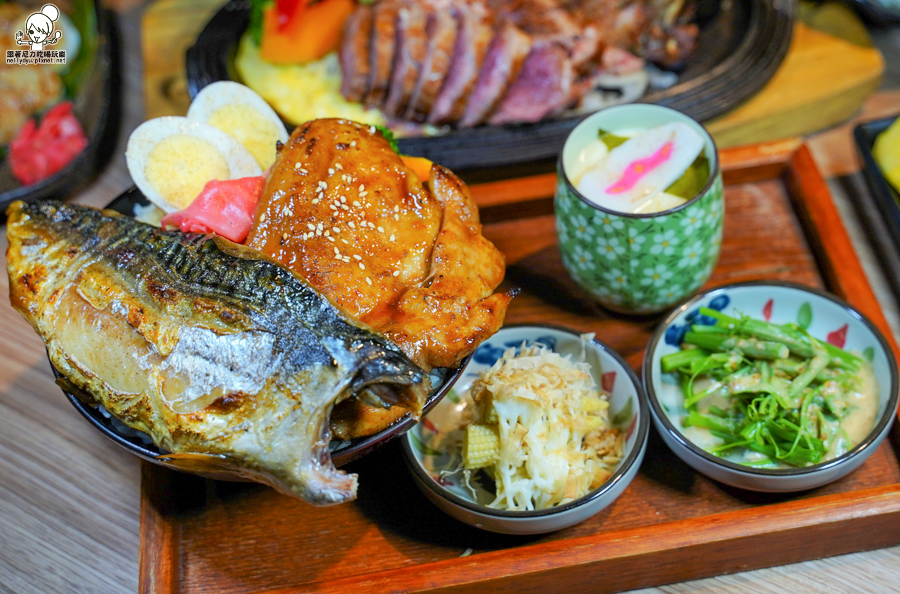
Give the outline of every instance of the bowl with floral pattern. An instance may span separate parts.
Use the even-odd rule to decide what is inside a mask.
[[[509,534],[536,534],[560,530],[590,518],[612,503],[628,486],[636,474],[645,453],[650,422],[641,385],[635,373],[622,357],[600,341],[568,329],[542,325],[506,326],[478,347],[461,377],[447,396],[401,439],[407,463],[420,489],[440,509],[458,520],[484,530]],[[609,479],[597,488],[576,499],[543,510],[515,511],[490,507],[494,494],[492,480],[483,473],[472,474],[468,479],[462,471],[461,453],[463,428],[471,418],[472,401],[469,392],[474,381],[509,349],[519,349],[524,345],[540,344],[560,354],[589,363],[596,384],[608,395],[610,424],[625,435],[622,454]]]
[[[631,104],[612,107],[598,112],[587,118],[574,129],[567,139],[557,164],[557,186],[554,203],[558,244],[564,266],[575,282],[606,308],[623,313],[648,314],[663,311],[680,302],[701,287],[710,276],[720,252],[724,214],[723,184],[716,146],[708,132],[697,122],[677,111],[661,106],[645,104]],[[590,200],[576,188],[578,177],[583,174],[590,147],[602,132],[623,133],[673,123],[684,123],[702,138],[704,145],[701,153],[708,161],[709,177],[698,193],[677,206],[657,212],[631,213],[613,211]]]
[[[678,457],[698,471],[720,482],[743,489],[766,492],[788,492],[812,489],[839,479],[859,467],[877,448],[887,435],[897,413],[899,388],[897,365],[891,349],[881,333],[865,316],[833,295],[797,284],[771,281],[743,283],[719,287],[694,297],[674,310],[657,328],[647,348],[642,373],[654,425],[667,445]],[[679,351],[686,332],[699,326],[714,326],[716,322],[710,309],[738,320],[743,316],[791,328],[856,355],[878,387],[867,383],[872,389],[860,389],[859,400],[853,400],[846,410],[859,412],[857,418],[866,422],[851,431],[857,435],[839,455],[822,457],[822,463],[789,466],[750,449],[732,449],[711,440],[710,435],[685,421],[689,411],[685,407],[684,391],[675,373],[663,373],[661,363],[662,357]],[[818,422],[825,423],[833,413],[823,407]],[[809,391],[819,382],[822,390],[829,390],[826,380],[814,380]],[[839,431],[851,432],[850,428],[841,425]],[[840,416],[831,421],[841,422]]]

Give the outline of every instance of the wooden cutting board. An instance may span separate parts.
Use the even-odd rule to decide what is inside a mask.
[[[885,61],[876,49],[853,43],[798,22],[789,52],[776,74],[758,94],[731,112],[705,123],[720,147],[743,145],[808,134],[825,129],[852,116],[860,107],[864,99],[878,87]],[[185,53],[210,17],[224,4],[224,0],[158,0],[147,8],[142,25],[146,118],[168,115],[185,115],[189,104],[184,61]],[[833,31],[859,30],[863,27],[849,9],[816,12],[813,19],[815,26]]]

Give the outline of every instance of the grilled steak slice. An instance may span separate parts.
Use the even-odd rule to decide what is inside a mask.
[[[398,11],[395,29],[396,44],[391,82],[383,109],[384,113],[389,116],[399,116],[404,113],[414,90],[427,52],[426,28],[427,15],[421,3],[417,1],[409,4]]]
[[[426,26],[427,46],[425,59],[422,64],[419,77],[410,99],[404,118],[423,120],[431,110],[447,75],[453,54],[458,28],[457,21],[448,15],[447,7],[438,5],[432,7]]]
[[[518,76],[487,123],[494,125],[513,123],[535,122],[551,114],[561,111],[572,101],[574,70],[572,62],[563,48],[556,44],[544,44],[530,52]]]
[[[462,116],[470,93],[476,83],[485,55],[493,34],[492,29],[485,20],[485,11],[483,5],[477,3],[468,5],[464,4],[454,7],[453,14],[458,26],[458,30],[448,74],[436,98],[427,120],[431,124],[458,121]]]
[[[516,79],[523,63],[531,48],[532,38],[512,23],[504,22],[499,27],[489,47],[477,81],[469,97],[460,125],[464,127],[471,127],[479,124],[492,114],[499,101],[503,98],[509,85]]]
[[[362,101],[365,97],[368,90],[370,65],[369,54],[369,40],[372,28],[372,7],[367,5],[360,5],[348,18],[344,26],[341,45],[339,54],[342,71],[342,83],[341,92],[345,99],[356,102]]]
[[[546,43],[557,43],[565,49],[576,66],[592,58],[598,49],[598,38],[595,30],[589,27],[585,28],[573,13],[562,6],[558,0],[489,0],[488,8],[494,11],[498,19],[510,21],[533,38],[535,45]]]
[[[368,83],[368,93],[365,101],[367,105],[379,107],[383,104],[391,81],[391,74],[394,60],[396,37],[395,30],[398,11],[404,4],[403,0],[381,0],[373,6],[371,33],[369,40],[369,53],[370,65]]]

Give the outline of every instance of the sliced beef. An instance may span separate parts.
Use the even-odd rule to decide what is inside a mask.
[[[368,91],[365,101],[367,105],[381,107],[384,101],[391,82],[395,51],[396,36],[395,31],[398,11],[404,4],[404,0],[380,0],[374,5],[373,10],[371,33],[369,39],[369,54],[370,64],[368,84]]]
[[[576,16],[580,18],[585,26],[590,26],[598,32],[600,44],[604,47],[613,46],[633,51],[639,46],[641,33],[649,24],[651,17],[651,9],[648,3],[641,0],[582,0],[578,5]]]
[[[531,49],[532,38],[510,22],[503,22],[498,29],[488,49],[476,83],[469,96],[463,116],[459,124],[463,127],[470,127],[480,124],[491,115],[511,84],[517,77],[522,64]]]
[[[487,122],[493,124],[534,121],[556,113],[579,101],[598,75],[627,74],[643,66],[643,58],[670,67],[681,66],[694,47],[698,29],[691,23],[693,0],[378,0],[372,5],[360,5],[347,21],[341,46],[342,92],[347,99],[381,109],[393,124],[408,123],[418,130],[422,122],[468,127]]]
[[[573,101],[573,90],[574,70],[572,62],[563,48],[555,44],[545,44],[532,50],[525,61],[518,77],[509,88],[496,110],[487,122],[492,125],[535,122],[547,116],[563,110]]]
[[[643,68],[645,64],[644,60],[625,50],[615,46],[607,46],[603,51],[600,62],[603,72],[610,74],[619,75],[627,74],[638,71]]]
[[[493,11],[499,19],[508,21],[516,25],[524,32],[532,37],[535,45],[546,43],[557,43],[565,49],[576,66],[592,58],[598,49],[598,38],[595,30],[584,27],[580,21],[571,11],[564,8],[558,0],[487,0],[489,10]]]
[[[486,20],[484,5],[474,3],[457,5],[453,10],[453,16],[457,24],[457,35],[447,76],[436,98],[427,119],[428,123],[437,124],[458,121],[462,116],[470,93],[475,85],[489,45],[493,35],[493,30]]]
[[[387,97],[382,111],[389,116],[398,116],[404,113],[418,81],[421,68],[427,53],[427,40],[426,35],[427,15],[420,2],[414,0],[397,12],[395,31],[396,41],[392,77]]]
[[[349,101],[360,102],[365,98],[368,88],[370,63],[369,56],[369,41],[372,25],[372,8],[367,5],[362,5],[347,18],[343,29],[342,40],[339,54],[342,73],[342,95]]]
[[[651,27],[641,38],[641,48],[642,56],[648,60],[667,68],[678,68],[683,67],[684,63],[694,50],[699,30],[696,24],[679,25],[663,30],[658,27]]]
[[[448,7],[441,4],[434,4],[431,8],[426,26],[427,46],[425,59],[422,63],[418,80],[410,98],[404,118],[422,121],[431,109],[447,75],[450,66],[458,30],[457,21],[449,15]]]

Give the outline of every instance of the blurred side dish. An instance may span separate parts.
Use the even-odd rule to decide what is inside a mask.
[[[900,116],[884,131],[878,135],[873,146],[873,156],[881,169],[885,177],[897,192],[900,192]]]
[[[61,74],[62,65],[40,64],[5,64],[6,50],[28,50],[29,46],[16,44],[15,33],[26,29],[25,22],[33,10],[12,2],[0,4],[0,52],[3,58],[0,62],[0,147],[5,148],[14,176],[24,185],[29,185],[47,178],[67,165],[87,146],[88,140],[81,125],[72,113],[73,103],[65,100],[64,86]],[[60,29],[65,43],[52,49],[66,49],[70,63],[78,52],[79,38],[77,30],[68,20]],[[42,115],[40,124],[33,118]],[[67,18],[60,15],[60,21]]]

